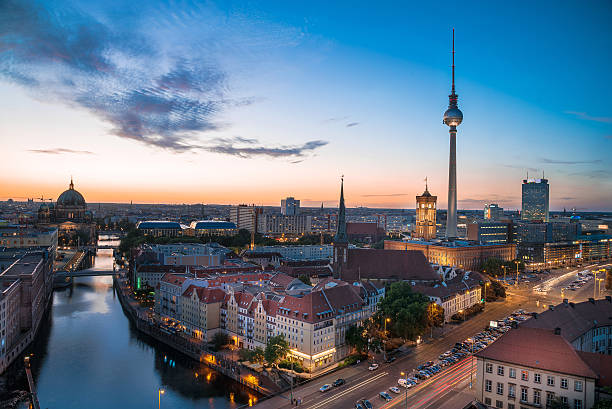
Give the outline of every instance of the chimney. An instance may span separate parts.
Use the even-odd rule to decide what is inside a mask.
[[[531,314],[534,319],[537,319],[538,313],[536,312],[532,312]]]
[[[563,304],[566,304],[567,305],[569,301],[566,297],[564,300],[563,298]]]
[[[592,303],[593,304],[595,304],[595,299],[591,297],[592,298],[588,298],[588,301]]]
[[[561,335],[561,329],[560,327],[556,327],[554,330],[554,334],[557,335]]]
[[[605,296],[605,298],[607,301],[612,303],[612,296]]]
[[[551,304],[549,307],[550,310],[553,311],[554,311],[554,305]]]

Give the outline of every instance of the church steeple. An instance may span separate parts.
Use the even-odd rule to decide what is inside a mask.
[[[334,243],[348,243],[348,239],[346,231],[346,214],[343,190],[343,177],[342,175],[341,183],[341,187],[339,207],[338,216],[337,226],[337,230],[336,234],[334,238]]]
[[[69,189],[71,190],[75,190],[74,189],[73,179],[71,175],[71,180],[69,185]]]

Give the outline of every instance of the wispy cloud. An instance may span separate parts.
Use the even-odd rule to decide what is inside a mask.
[[[55,148],[53,149],[33,149],[27,150],[28,152],[42,154],[50,154],[54,155],[63,154],[76,154],[93,155],[94,153],[90,151],[84,150],[76,150],[65,148]]]
[[[324,123],[331,123],[344,121],[349,119],[349,116],[341,116],[339,117],[332,117],[325,119],[320,122]]]
[[[359,122],[353,122],[346,124],[346,127],[353,127],[359,125]]]
[[[563,164],[567,165],[586,164],[591,164],[600,163],[603,161],[599,159],[589,160],[559,160],[547,158],[540,158],[540,161],[545,163],[552,164]]]
[[[600,179],[606,181],[612,181],[612,172],[608,170],[597,169],[595,170],[591,170],[579,172],[572,173],[567,176],[574,176],[585,177],[591,179]]]
[[[322,141],[311,141],[298,146],[258,146],[246,148],[232,148],[235,143],[254,144],[246,139],[229,141],[206,140],[206,132],[223,130],[228,126],[217,121],[218,116],[226,110],[253,103],[258,99],[251,97],[233,97],[230,93],[228,74],[216,57],[215,52],[225,37],[211,30],[210,38],[193,40],[196,44],[186,44],[190,39],[184,39],[177,47],[159,44],[150,32],[138,32],[138,24],[118,24],[114,26],[94,16],[53,3],[43,5],[39,2],[6,0],[0,3],[0,78],[31,90],[38,97],[62,102],[74,107],[87,110],[110,124],[113,135],[151,146],[179,152],[202,149],[212,152],[248,157],[263,155],[272,157],[287,156],[299,156],[325,145]],[[194,7],[193,14],[197,14],[200,8]],[[180,24],[171,18],[169,24]]]
[[[574,197],[561,197],[557,199],[559,200],[566,201],[575,200],[578,198]]]
[[[541,170],[537,168],[520,166],[516,165],[504,164],[503,166],[507,168],[518,169],[520,169],[526,171],[537,172]]]
[[[392,193],[388,194],[370,194],[360,195],[363,197],[397,197],[408,196],[411,194],[407,193]]]
[[[307,142],[301,145],[293,146],[270,147],[259,145],[259,141],[252,139],[247,139],[246,143],[234,138],[228,138],[223,140],[216,139],[216,144],[197,147],[200,149],[210,152],[219,153],[244,158],[249,158],[258,156],[262,156],[275,158],[286,157],[303,157],[308,153],[312,151],[328,144],[328,141],[316,140]],[[294,161],[291,163],[299,163],[299,161]]]
[[[581,119],[591,121],[606,123],[612,123],[612,117],[600,116],[592,116],[586,113],[587,112],[566,111],[567,114],[573,115]]]

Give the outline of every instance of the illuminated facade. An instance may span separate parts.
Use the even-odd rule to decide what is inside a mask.
[[[437,196],[432,196],[428,190],[426,184],[426,189],[422,195],[416,197],[416,223],[415,230],[412,237],[421,238],[425,240],[430,240],[436,238],[436,210]]]
[[[484,209],[484,219],[487,220],[499,220],[503,218],[504,216],[504,209],[497,204],[485,204]]]
[[[530,178],[523,180],[522,189],[522,203],[521,220],[538,221],[549,222],[549,185],[547,179],[540,179]]]

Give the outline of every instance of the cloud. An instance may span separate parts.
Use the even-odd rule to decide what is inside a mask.
[[[540,158],[540,161],[550,164],[564,164],[568,165],[583,164],[592,164],[599,163],[603,162],[599,159],[591,160],[558,160],[546,158]]]
[[[353,122],[346,124],[346,127],[353,127],[359,125],[359,122]]]
[[[559,200],[566,201],[575,200],[578,198],[574,197],[561,197],[557,199]]]
[[[519,169],[527,171],[536,172],[540,171],[540,170],[536,168],[528,167],[513,165],[505,164],[504,167],[515,169]]]
[[[333,117],[325,119],[320,122],[324,123],[331,123],[343,121],[347,120],[350,117],[348,116],[343,116],[339,117]]]
[[[572,173],[567,176],[576,176],[585,177],[591,179],[601,179],[607,182],[612,180],[612,172],[608,170],[597,169],[599,170],[591,170],[573,173]]]
[[[592,116],[584,112],[568,111],[565,113],[570,114],[575,116],[581,119],[598,122],[607,123],[612,123],[612,117],[602,117]]]
[[[197,147],[208,152],[219,153],[244,158],[249,158],[261,156],[276,158],[287,157],[303,157],[308,153],[312,151],[328,144],[328,141],[316,140],[307,142],[302,145],[285,146],[275,147],[268,147],[259,145],[259,141],[251,139],[247,139],[246,146],[241,146],[238,139],[233,138],[222,140],[216,139],[217,144]],[[252,146],[256,144],[260,146]]]
[[[31,90],[37,97],[49,101],[59,101],[79,109],[84,109],[111,125],[110,131],[113,135],[147,145],[177,152],[201,150],[244,157],[263,155],[272,157],[299,156],[325,145],[323,141],[311,141],[297,146],[256,146],[235,148],[235,143],[253,145],[256,141],[245,138],[221,139],[205,139],[206,132],[223,130],[227,125],[218,122],[219,115],[229,109],[251,104],[259,99],[253,97],[241,98],[231,97],[228,75],[218,58],[218,50],[230,35],[222,35],[231,28],[211,29],[206,38],[181,38],[179,44],[159,41],[161,34],[150,31],[138,31],[139,21],[128,21],[133,24],[107,23],[91,15],[58,5],[44,6],[37,2],[7,0],[0,3],[0,78]],[[186,22],[169,19],[170,23],[157,21],[158,25],[169,24],[172,32]],[[200,26],[207,26],[206,16],[189,16],[199,12],[191,10],[181,19],[201,17]],[[262,36],[260,46],[270,46]]]
[[[412,194],[406,193],[393,193],[389,194],[371,194],[361,195],[361,197],[396,197],[409,196]]]
[[[65,148],[55,148],[53,149],[34,149],[26,150],[29,152],[43,154],[50,154],[54,155],[61,154],[76,154],[93,155],[94,153],[90,151],[84,150],[76,150]]]

